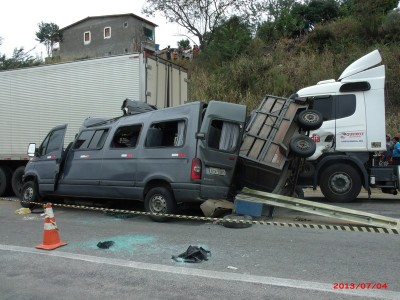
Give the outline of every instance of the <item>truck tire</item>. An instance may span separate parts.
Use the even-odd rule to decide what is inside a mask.
[[[0,197],[2,196],[6,196],[10,191],[11,183],[11,179],[12,175],[10,169],[9,169],[6,167],[0,167]]]
[[[24,174],[25,166],[20,166],[13,172],[12,179],[12,188],[15,195],[15,197],[16,195],[19,199],[21,195],[21,191],[23,184],[22,178]]]
[[[299,127],[306,131],[319,129],[322,126],[323,122],[323,118],[322,114],[318,111],[317,110],[309,109],[310,110],[305,110],[300,112],[298,116],[297,120]]]
[[[290,141],[289,146],[290,151],[296,156],[298,157],[305,158],[309,157],[313,155],[316,149],[316,145],[314,141],[309,137],[304,135],[298,135],[293,137]]]
[[[144,204],[146,212],[150,213],[171,214],[175,214],[177,207],[176,202],[170,190],[164,187],[155,187],[150,190],[146,195]],[[165,222],[171,219],[167,217],[155,216],[149,216],[153,221],[160,222]]]
[[[323,194],[330,202],[343,202],[341,203],[351,202],[356,199],[360,192],[361,191],[362,183],[360,175],[354,167],[341,163],[335,164],[328,167],[321,173],[320,187]]]
[[[37,184],[33,181],[28,181],[22,186],[20,199],[20,203],[22,207],[31,209],[35,207],[36,204],[30,203],[28,202],[39,202],[39,197],[38,193]]]

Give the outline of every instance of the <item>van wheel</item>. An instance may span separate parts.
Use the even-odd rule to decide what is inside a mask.
[[[296,156],[298,157],[305,158],[309,157],[313,155],[316,149],[316,145],[314,141],[309,137],[304,135],[297,135],[290,140],[289,147],[290,151]]]
[[[39,200],[38,191],[36,183],[33,181],[28,181],[22,186],[20,199],[20,203],[22,207],[31,209],[35,207],[36,204],[30,203],[28,202],[38,202]]]
[[[322,115],[319,111],[315,110],[309,109],[303,111],[299,113],[298,117],[298,121],[299,127],[306,131],[311,130],[309,131],[318,129],[322,126],[323,122],[323,117]]]
[[[151,189],[147,194],[145,198],[145,204],[144,202],[146,212],[150,213],[171,214],[175,214],[177,207],[174,197],[169,189],[162,187],[157,187]],[[159,222],[165,222],[171,219],[167,217],[155,216],[150,215],[149,217],[154,221]]]
[[[6,167],[0,167],[0,197],[3,196],[7,195],[9,193],[11,184],[11,171]]]
[[[15,195],[15,197],[16,195],[19,199],[21,195],[21,191],[23,184],[22,178],[24,174],[25,166],[20,166],[22,167],[18,167],[14,172],[12,176],[12,188]]]
[[[360,175],[353,167],[345,164],[335,164],[330,166],[323,171],[321,175],[320,186],[322,192],[327,199],[332,202],[351,202],[356,199],[360,192],[362,184]]]

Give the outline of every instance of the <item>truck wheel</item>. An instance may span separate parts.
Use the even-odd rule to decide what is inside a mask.
[[[12,176],[12,188],[15,195],[15,197],[16,195],[19,199],[21,195],[21,191],[23,184],[22,178],[24,174],[25,166],[19,166],[14,172]]]
[[[32,209],[37,204],[29,203],[27,202],[38,202],[39,200],[38,191],[36,183],[33,181],[28,181],[22,186],[20,199],[20,203],[22,207]]]
[[[353,167],[345,164],[337,164],[329,166],[326,170],[324,170],[321,175],[320,186],[322,192],[327,199],[332,202],[350,202],[356,199],[360,192],[362,184],[360,175]]]
[[[322,126],[323,122],[323,118],[322,114],[318,111],[310,109],[309,110],[305,110],[300,112],[297,119],[299,127],[307,131],[310,130],[314,130],[318,129]]]
[[[11,172],[8,168],[4,167],[0,167],[0,197],[3,196],[7,195],[9,193],[11,184],[11,176],[12,178]]]
[[[302,158],[306,158],[312,156],[314,153],[316,149],[316,145],[314,141],[309,137],[304,135],[297,135],[290,140],[289,146],[290,150],[294,155]]]
[[[309,178],[313,176],[315,172],[315,168],[313,164],[307,161],[306,161],[303,166],[299,174],[299,178],[305,179],[303,178]]]
[[[166,188],[162,187],[157,187],[150,190],[147,194],[145,198],[145,204],[144,202],[146,212],[152,213],[169,214],[173,214],[176,212],[177,206],[174,198],[170,190]],[[164,222],[169,220],[171,218],[165,217],[153,216],[149,216],[153,221],[160,222]]]

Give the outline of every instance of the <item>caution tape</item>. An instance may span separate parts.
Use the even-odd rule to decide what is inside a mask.
[[[151,216],[158,216],[179,219],[203,221],[212,222],[217,224],[230,223],[244,224],[261,225],[267,225],[279,227],[294,228],[321,229],[325,230],[340,231],[362,232],[375,233],[395,234],[399,234],[399,230],[368,226],[344,225],[306,224],[308,223],[290,223],[266,221],[252,220],[232,219],[208,217],[168,214],[152,213],[140,211],[123,210],[119,209],[113,209],[101,207],[75,205],[52,203],[52,206],[56,206],[60,207],[96,211],[138,215]],[[0,200],[14,202],[20,202],[20,200],[9,198],[0,198]],[[45,203],[33,202],[25,202],[27,203],[41,206]]]

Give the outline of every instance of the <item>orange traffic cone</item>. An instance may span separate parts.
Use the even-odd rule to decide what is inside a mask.
[[[45,216],[44,224],[44,228],[43,243],[36,246],[36,248],[41,249],[48,250],[52,250],[59,247],[66,245],[67,243],[60,240],[59,234],[58,232],[58,228],[56,224],[54,214],[52,208],[52,204],[48,203],[44,206],[45,210],[45,211],[43,215]]]

